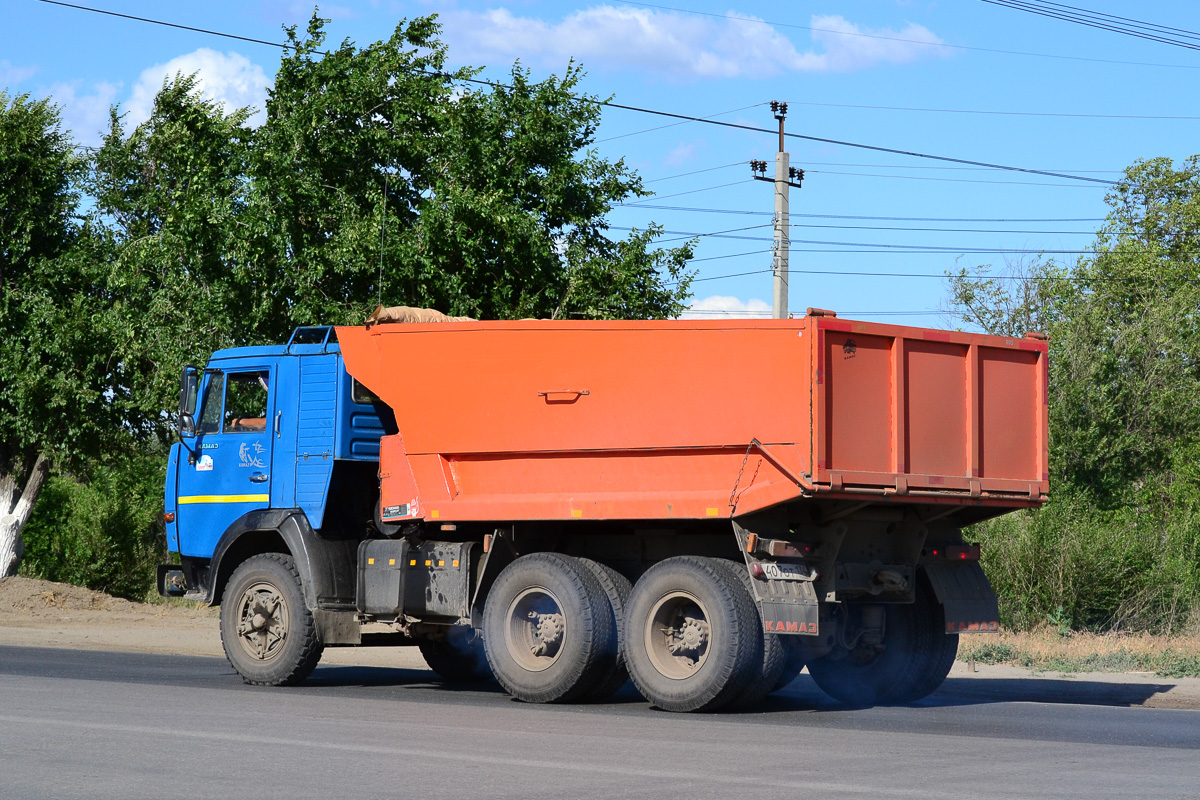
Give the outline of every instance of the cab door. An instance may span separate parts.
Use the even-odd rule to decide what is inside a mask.
[[[268,507],[270,499],[274,406],[274,371],[269,364],[207,371],[192,457],[179,462],[177,477],[177,521],[180,552],[184,556],[211,557],[217,541],[230,525],[249,511]]]

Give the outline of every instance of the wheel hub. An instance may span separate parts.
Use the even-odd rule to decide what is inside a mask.
[[[536,642],[531,647],[531,651],[534,656],[552,656],[561,642],[564,629],[564,619],[562,613],[539,613],[535,611],[529,611],[531,621],[535,627]]]
[[[673,655],[688,657],[694,661],[699,652],[707,645],[711,634],[710,625],[703,619],[690,616],[684,616],[678,628],[667,628],[662,631],[668,638],[667,648]]]
[[[671,679],[684,680],[695,674],[706,661],[712,639],[712,629],[707,610],[697,597],[687,592],[671,592],[661,598],[652,609],[650,623],[646,629],[646,648],[653,666],[663,675]]]
[[[514,598],[508,609],[504,635],[506,649],[521,668],[535,672],[547,669],[557,661],[568,635],[566,617],[556,596],[547,587],[531,586],[523,591]]]
[[[239,611],[238,642],[246,653],[257,660],[266,661],[276,656],[282,647],[288,633],[288,614],[286,604],[277,588],[269,584],[259,583],[248,588],[239,600]]]

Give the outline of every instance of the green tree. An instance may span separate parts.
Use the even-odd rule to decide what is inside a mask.
[[[5,336],[0,348],[0,434],[21,448],[4,455],[6,474],[46,476],[50,456],[64,470],[44,514],[65,513],[60,525],[40,524],[34,569],[45,576],[58,553],[96,552],[132,559],[141,550],[96,534],[85,538],[86,517],[144,521],[146,508],[108,502],[107,486],[119,485],[118,473],[142,488],[154,482],[141,467],[169,436],[179,368],[223,347],[283,341],[295,325],[361,322],[377,303],[416,305],[474,317],[654,318],[677,315],[689,294],[691,245],[656,249],[657,226],[612,238],[606,218],[615,203],[645,194],[639,177],[622,162],[604,160],[591,148],[600,119],[598,99],[578,94],[582,72],[571,64],[564,77],[535,82],[517,65],[508,86],[476,88],[471,71],[445,72],[446,50],[433,17],[400,22],[391,38],[360,49],[348,41],[325,53],[324,21],[314,17],[302,35],[294,28],[259,129],[248,127],[249,109],[228,110],[200,96],[196,76],[177,75],[163,82],[147,121],[129,130],[117,108],[102,145],[82,168],[52,106],[20,101],[12,118],[43,136],[45,154],[3,142],[4,168],[47,183],[44,202],[34,186],[4,181],[21,198],[5,236]],[[22,220],[50,226],[9,259]],[[90,570],[97,588],[131,585],[108,570]],[[77,218],[81,189],[88,199],[86,219]],[[140,491],[134,505],[151,501]]]
[[[202,363],[214,349],[263,341],[251,322],[255,299],[268,290],[270,276],[247,260],[255,242],[246,232],[248,108],[225,112],[219,104],[200,97],[195,76],[177,76],[167,80],[155,98],[149,119],[128,132],[117,109],[113,108],[109,131],[92,158],[85,188],[93,201],[91,221],[105,232],[111,255],[106,266],[106,290],[110,303],[102,324],[113,348],[109,391],[112,403],[120,409],[123,426],[138,442],[160,441],[167,436],[168,420],[162,412],[175,406],[180,366],[187,363]]]
[[[1069,268],[1050,260],[1035,262],[1015,276],[963,271],[951,278],[950,311],[992,332],[1012,335],[1033,324],[1047,331],[1050,341],[1050,412],[1052,499],[1043,521],[1012,519],[981,529],[999,558],[1013,556],[1004,537],[1022,531],[1056,546],[1026,549],[1027,557],[1066,558],[1073,567],[1042,571],[1034,581],[1065,579],[1054,592],[1041,588],[1028,595],[1052,597],[1085,623],[1138,620],[1151,625],[1177,625],[1194,609],[1200,615],[1200,482],[1197,467],[1200,445],[1200,159],[1194,155],[1177,168],[1168,158],[1136,162],[1106,198],[1111,210],[1089,253]],[[1085,581],[1113,581],[1119,591],[1103,593],[1079,589]],[[1034,575],[1031,562],[1014,559],[1007,566]],[[1100,574],[1080,574],[1087,564],[1106,564]]]
[[[78,181],[84,163],[75,155],[69,135],[60,128],[59,109],[48,101],[0,93],[0,324],[0,577],[14,573],[23,548],[20,535],[53,462],[65,466],[85,452],[95,452],[118,426],[110,414],[102,391],[111,351],[92,327],[93,320],[102,310],[102,275],[91,255],[93,240],[89,228],[80,221]]]
[[[645,233],[614,242],[604,219],[615,203],[644,193],[639,178],[621,162],[608,162],[589,149],[600,121],[597,99],[576,93],[582,73],[572,65],[563,77],[531,82],[527,72],[515,66],[508,86],[477,88],[467,82],[474,71],[444,72],[446,50],[431,16],[400,23],[391,38],[358,50],[350,41],[325,54],[323,21],[314,17],[304,37],[289,29],[291,55],[283,61],[267,104],[267,121],[256,134],[251,160],[253,216],[268,249],[255,255],[277,266],[275,291],[258,311],[259,318],[281,325],[360,321],[377,302],[433,307],[455,315],[507,318],[560,315],[662,317],[678,312],[689,293],[685,265],[692,247],[656,251]]]

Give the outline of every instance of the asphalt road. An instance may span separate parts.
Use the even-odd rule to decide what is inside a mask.
[[[759,713],[694,716],[655,712],[627,686],[612,703],[592,706],[529,706],[512,700],[494,686],[451,689],[423,670],[322,666],[302,688],[268,689],[245,686],[222,659],[0,646],[0,798],[104,799],[167,798],[576,798],[937,798],[1200,798],[1200,712],[1128,706],[1153,687],[1088,687],[1086,680],[1029,679],[1000,682],[981,693],[978,681],[950,678],[941,691],[912,707],[847,709],[827,700],[804,675]],[[1113,705],[1081,704],[1084,697]]]

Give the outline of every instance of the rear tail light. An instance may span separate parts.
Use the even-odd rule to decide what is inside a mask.
[[[980,545],[954,545],[946,547],[946,557],[950,560],[964,560],[977,561],[980,559],[981,551]]]

